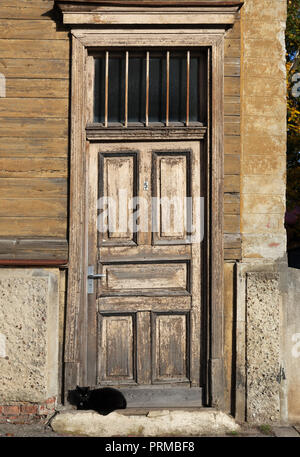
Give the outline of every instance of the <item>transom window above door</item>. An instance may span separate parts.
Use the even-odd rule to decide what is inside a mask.
[[[190,127],[207,125],[208,79],[208,59],[207,48],[182,50],[168,48],[164,50],[117,50],[98,52],[94,57],[94,122],[104,127],[121,126],[125,127],[132,126],[159,126],[163,127],[174,126]]]

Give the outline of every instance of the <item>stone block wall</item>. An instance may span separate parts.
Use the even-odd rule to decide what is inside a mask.
[[[246,376],[247,408],[246,419],[250,422],[255,422],[266,423],[280,420],[280,383],[279,379],[280,367],[280,310],[279,289],[278,282],[279,278],[277,273],[257,272],[247,273],[246,284],[247,303],[246,310]]]
[[[236,343],[237,354],[236,359],[236,416],[238,420],[253,423],[278,423],[282,420],[281,409],[282,381],[280,376],[281,370],[281,341],[282,323],[281,319],[282,311],[282,303],[278,268],[273,264],[265,264],[261,266],[245,263],[237,266],[237,310]]]
[[[236,418],[242,422],[246,420],[251,423],[288,423],[295,424],[300,422],[300,270],[287,267],[286,262],[254,264],[246,262],[237,265],[236,361]]]
[[[0,402],[2,419],[8,415],[16,418],[21,414],[29,414],[31,405],[38,415],[48,410],[48,404],[53,404],[53,399],[57,398],[59,387],[58,369],[59,363],[58,349],[59,315],[59,269],[32,269],[2,268],[0,272]]]

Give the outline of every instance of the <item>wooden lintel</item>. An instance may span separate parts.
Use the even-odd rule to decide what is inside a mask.
[[[65,24],[84,24],[105,25],[124,24],[122,25],[147,24],[159,25],[176,24],[210,24],[229,25],[234,23],[236,14],[239,10],[243,3],[239,1],[222,2],[214,1],[151,1],[134,1],[130,2],[116,1],[96,1],[92,2],[64,1],[59,1],[58,6],[63,13],[63,19]]]
[[[81,24],[94,25],[149,25],[149,24],[156,25],[196,25],[203,24],[224,25],[228,26],[233,24],[235,20],[235,12],[223,12],[220,14],[216,14],[216,12],[200,12],[197,14],[192,11],[185,13],[177,11],[173,13],[168,11],[168,12],[157,14],[151,14],[147,12],[142,13],[138,12],[132,13],[107,13],[97,11],[93,12],[80,12],[82,13],[68,12],[64,13],[64,24],[81,25]]]
[[[133,6],[147,6],[151,7],[170,6],[178,7],[179,6],[196,6],[209,6],[213,7],[216,6],[233,7],[231,6],[240,7],[244,4],[244,0],[185,0],[119,0],[56,0],[56,4],[57,3],[62,6],[65,5],[77,5],[79,4],[88,6],[89,4],[98,5],[108,5],[128,7]]]
[[[176,127],[168,127],[160,128],[150,127],[137,129],[128,127],[128,128],[123,127],[117,128],[109,128],[97,127],[94,123],[87,126],[86,130],[87,140],[93,141],[101,139],[120,140],[132,140],[134,141],[147,139],[164,140],[172,140],[185,138],[186,139],[201,139],[205,137],[207,127],[184,128]]]

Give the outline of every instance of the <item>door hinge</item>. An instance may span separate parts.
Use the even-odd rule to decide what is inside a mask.
[[[277,376],[277,382],[280,384],[282,380],[286,380],[286,376],[284,368],[281,365],[280,368],[279,372]]]

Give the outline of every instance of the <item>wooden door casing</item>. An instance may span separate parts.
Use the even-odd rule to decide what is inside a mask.
[[[88,159],[87,150],[94,145],[95,141],[141,141],[194,140],[199,141],[205,136],[205,161],[206,175],[206,205],[205,267],[206,285],[204,294],[206,299],[207,319],[206,331],[202,333],[206,346],[202,358],[206,374],[203,380],[205,388],[204,404],[223,408],[226,388],[224,374],[224,289],[223,284],[224,234],[223,208],[224,178],[224,44],[225,28],[221,27],[213,30],[195,29],[147,29],[131,31],[121,29],[85,30],[72,29],[72,83],[70,160],[71,164],[68,284],[65,339],[64,344],[64,394],[66,400],[69,389],[74,389],[77,384],[92,385],[96,383],[96,362],[95,339],[97,334],[95,300],[87,292],[88,261],[96,266],[97,260],[92,257],[97,253],[91,250],[92,243],[87,247],[87,239],[91,240],[94,235],[93,228],[88,219],[87,204],[87,175]],[[87,72],[91,67],[92,57],[87,54],[90,47],[125,46],[123,44],[135,46],[183,46],[203,46],[209,48],[209,80],[208,97],[211,109],[207,127],[196,131],[192,128],[184,129],[169,129],[166,137],[165,129],[90,129],[88,124],[92,122],[93,85],[91,76],[87,77]]]
[[[199,239],[194,242],[187,223],[189,219],[188,208],[183,206],[180,217],[187,219],[174,226],[175,216],[173,208],[166,214],[153,205],[153,198],[177,197],[179,202],[184,202],[186,197],[192,197],[190,225],[196,226],[197,200],[202,196],[200,173],[201,142],[197,141],[179,142],[104,143],[91,143],[88,153],[88,264],[94,266],[97,273],[106,275],[103,279],[95,280],[95,293],[88,296],[89,314],[97,329],[89,334],[88,357],[88,370],[92,375],[91,384],[127,388],[175,387],[200,388],[201,278],[201,243]],[[107,196],[117,199],[124,190],[128,199],[139,197],[140,201],[138,222],[142,229],[137,231],[134,216],[135,205],[119,208],[114,218],[116,230],[109,230],[109,226],[103,231],[103,221],[99,232],[99,198]],[[127,220],[126,230],[118,231],[118,214],[123,214]],[[156,232],[152,233],[153,225],[152,215],[157,213]],[[168,216],[171,220],[167,230],[163,219]],[[107,211],[106,223],[112,215]],[[97,360],[96,371],[91,365]],[[148,219],[147,224],[143,224],[143,219]],[[201,396],[197,388],[200,405]]]

